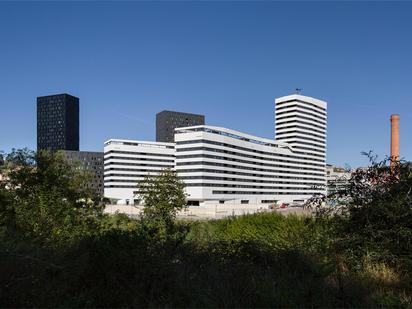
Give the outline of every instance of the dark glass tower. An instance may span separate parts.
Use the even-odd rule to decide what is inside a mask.
[[[196,114],[185,113],[172,111],[162,111],[156,115],[156,142],[174,142],[174,128],[193,126],[200,125],[205,125],[205,116]]]
[[[78,151],[69,151],[65,150],[63,153],[69,162],[76,162],[80,163],[81,168],[90,172],[92,176],[89,184],[91,188],[95,190],[98,195],[103,196],[104,192],[104,172],[103,168],[104,156],[103,152]]]
[[[66,94],[59,94],[55,95],[37,97],[37,150],[48,149],[52,151],[61,150],[79,150],[79,98]]]

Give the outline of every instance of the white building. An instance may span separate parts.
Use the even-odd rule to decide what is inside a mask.
[[[257,137],[225,128],[203,125],[175,129],[175,143],[164,143],[117,140],[110,140],[105,143],[105,196],[130,204],[137,203],[137,182],[150,173],[156,173],[165,168],[175,168],[179,177],[185,182],[189,205],[197,205],[208,203],[260,204],[279,202],[302,202],[317,194],[326,194],[325,162],[326,158],[326,148],[327,102],[300,95],[292,95],[276,99],[275,115],[276,121],[276,140]]]
[[[111,139],[105,143],[104,150],[104,196],[122,204],[138,204],[137,187],[139,181],[143,180],[146,175],[156,175],[162,170],[169,168],[174,168],[175,162],[175,152],[173,143],[168,143],[126,140]]]
[[[293,148],[295,155],[300,157],[306,163],[314,163],[323,165],[325,174],[326,162],[327,119],[327,102],[305,96],[295,94],[275,99],[275,140],[287,143]],[[326,179],[324,175],[323,192],[321,193],[326,194]]]
[[[279,98],[275,100],[275,137],[277,141],[287,143],[293,147],[296,154],[301,156],[305,161],[309,160],[318,162],[322,162],[326,166],[326,149],[327,109],[327,103],[323,101],[309,97],[295,94]]]
[[[325,175],[325,167],[323,163],[303,158],[300,154],[296,154],[291,146],[285,143],[253,136],[232,130],[210,126],[196,126],[176,129],[175,133],[176,151],[176,168],[178,175],[185,183],[189,204],[195,205],[207,202],[249,204],[272,203],[277,201],[288,202],[297,201],[302,202],[315,194],[324,193]]]

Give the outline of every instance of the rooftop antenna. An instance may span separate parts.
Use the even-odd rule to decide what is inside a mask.
[[[297,94],[301,94],[302,90],[302,88],[295,88],[296,95]]]

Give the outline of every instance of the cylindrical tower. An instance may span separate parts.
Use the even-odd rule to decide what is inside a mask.
[[[400,116],[397,114],[393,114],[390,119],[391,123],[391,152],[390,156],[391,162],[391,167],[393,168],[396,164],[396,163],[399,159],[399,126]]]

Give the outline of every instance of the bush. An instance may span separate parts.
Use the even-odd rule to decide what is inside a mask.
[[[184,206],[183,187],[176,175],[167,171],[161,177],[145,179],[146,190],[142,191],[147,207],[142,218],[133,219],[121,214],[106,216],[102,214],[102,204],[84,184],[88,177],[56,154],[18,151],[6,157],[7,178],[0,185],[0,298],[2,307],[406,307],[411,304],[410,247],[410,174],[399,172],[393,178],[385,165],[372,165],[371,171],[359,171],[351,181],[351,186],[347,192],[334,198],[344,198],[346,203],[341,212],[323,213],[315,217],[282,216],[276,213],[258,214],[205,222],[182,222],[175,219],[176,211]]]
[[[366,169],[358,169],[352,176],[347,189],[329,198],[337,201],[346,200],[345,204],[341,209],[342,214],[332,216],[327,212],[318,214],[319,222],[327,217],[332,219],[324,221],[330,224],[330,230],[334,235],[335,249],[346,254],[348,260],[362,268],[364,267],[360,262],[366,256],[378,263],[382,262],[395,267],[399,267],[405,271],[412,269],[412,175],[409,164],[400,161],[392,170],[388,165],[389,161],[376,162],[376,158],[371,157],[371,165]]]
[[[60,153],[54,154],[47,151],[36,153],[25,150],[13,151],[6,157],[7,167],[4,180],[0,182],[0,220],[4,232],[9,234],[52,245],[65,241],[73,240],[84,236],[93,234],[99,224],[99,219],[102,215],[102,205],[96,195],[87,185],[91,176],[86,172],[68,163]]]

